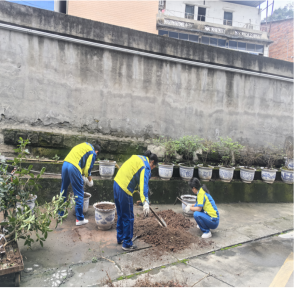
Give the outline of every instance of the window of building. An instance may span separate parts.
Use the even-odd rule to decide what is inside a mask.
[[[196,42],[198,42],[199,37],[195,35],[189,35],[189,41]]]
[[[197,20],[200,21],[204,21],[205,23],[206,12],[206,8],[198,7],[198,15]]]
[[[180,33],[179,34],[179,39],[188,41],[188,34]]]
[[[169,37],[178,39],[179,37],[179,33],[174,32],[170,31],[169,32]]]
[[[238,42],[238,50],[244,50],[245,52],[246,48],[246,43],[242,42]]]
[[[202,45],[203,44],[209,45],[209,37],[206,37],[202,36],[201,41]]]
[[[188,5],[186,5],[185,10],[185,18],[190,19],[194,19],[194,6]]]
[[[247,51],[251,51],[254,52],[255,50],[255,44],[253,44],[247,43]]]
[[[264,51],[264,46],[262,45],[256,45],[256,52],[262,53],[263,55]]]
[[[229,48],[232,49],[237,49],[237,41],[229,41]]]
[[[213,46],[217,46],[218,44],[217,45],[218,39],[216,38],[210,38],[210,45]]]
[[[226,46],[226,40],[220,39],[218,39],[218,47],[220,47],[225,48]]]
[[[163,36],[165,35],[168,36],[168,31],[163,30],[159,30],[158,33],[158,35]]]
[[[226,25],[232,26],[232,12],[224,12],[224,17],[223,24]]]

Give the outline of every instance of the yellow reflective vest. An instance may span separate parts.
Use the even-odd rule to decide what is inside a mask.
[[[94,147],[90,144],[86,142],[75,146],[66,157],[64,161],[72,164],[79,170],[81,174],[83,174],[87,177],[91,175],[91,171],[92,169],[97,156],[95,152]]]
[[[116,176],[114,180],[128,195],[133,196],[133,192],[138,189],[138,185],[140,188],[140,198],[143,203],[148,196],[148,183],[151,176],[151,170],[148,157],[136,155],[133,155],[124,163],[118,171]]]

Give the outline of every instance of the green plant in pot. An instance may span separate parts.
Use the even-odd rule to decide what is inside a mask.
[[[19,137],[19,143],[18,148],[14,151],[18,154],[13,163],[14,170],[10,173],[8,171],[9,166],[3,158],[0,167],[0,213],[2,212],[4,217],[4,221],[0,222],[0,234],[4,234],[6,241],[4,245],[4,249],[19,239],[24,239],[24,245],[31,247],[32,242],[39,242],[42,247],[46,239],[49,232],[53,231],[51,227],[52,220],[55,220],[57,226],[68,215],[68,211],[74,204],[74,199],[70,198],[66,202],[59,192],[49,203],[45,203],[43,206],[39,206],[35,194],[41,187],[38,182],[45,170],[44,167],[38,175],[34,175],[31,171],[32,165],[27,168],[22,168],[22,162],[29,153],[25,146],[30,142]],[[60,217],[57,211],[65,211],[64,216]]]
[[[273,145],[274,144],[270,144],[265,148],[264,152],[265,152],[263,156],[267,164],[267,166],[266,167],[262,167],[261,172],[261,176],[264,182],[271,184],[275,181],[277,169],[274,169],[274,165],[278,162],[279,159],[283,157],[281,154],[281,148]]]
[[[190,180],[193,176],[194,172],[194,168],[195,166],[193,162],[193,154],[197,152],[198,150],[203,149],[203,145],[202,143],[204,139],[201,138],[196,135],[192,136],[185,136],[181,137],[178,141],[179,141],[178,153],[184,157],[182,158],[186,160],[185,164],[184,162],[179,164],[180,170],[180,176],[185,180]]]
[[[173,174],[173,168],[174,164],[172,162],[175,158],[177,149],[179,144],[177,140],[175,140],[162,136],[158,138],[153,140],[153,144],[163,148],[164,152],[164,154],[163,163],[159,163],[158,165],[158,169],[159,175],[162,180],[170,180]]]
[[[210,140],[206,139],[202,141],[202,153],[201,157],[203,162],[203,164],[198,164],[198,174],[199,178],[203,181],[209,181],[212,177],[212,173],[214,166],[210,165],[207,164],[207,161],[208,155],[215,152],[216,144],[216,143]]]
[[[254,152],[254,149],[249,147],[250,146],[246,146],[243,150],[240,156],[240,161],[243,166],[240,166],[240,174],[241,180],[245,183],[251,183],[254,179],[256,169],[253,167],[252,166],[255,161],[259,158],[261,157],[261,155]]]
[[[239,156],[241,151],[244,147],[236,141],[233,141],[231,138],[227,137],[220,137],[219,141],[216,144],[217,148],[221,154],[221,158],[223,163],[224,164],[219,167],[219,176],[222,182],[230,182],[233,178],[235,167],[233,167],[235,161],[235,157]]]

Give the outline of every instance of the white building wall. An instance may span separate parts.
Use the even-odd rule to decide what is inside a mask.
[[[166,9],[165,14],[166,14],[183,18],[185,17],[185,8],[186,4],[195,6],[194,13],[195,14],[194,19],[197,20],[198,7],[202,7],[206,8],[206,18],[205,22],[213,23],[218,24],[223,24],[224,12],[233,12],[233,26],[236,27],[246,28],[245,25],[250,22],[254,30],[260,30],[261,15],[259,13],[259,8],[225,2],[221,1],[180,1],[166,0]]]

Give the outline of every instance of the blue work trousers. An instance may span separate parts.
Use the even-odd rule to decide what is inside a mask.
[[[67,190],[70,183],[71,185],[73,190],[74,196],[78,196],[75,199],[76,203],[75,210],[77,220],[84,220],[83,210],[84,194],[84,189],[83,187],[84,181],[80,172],[73,164],[66,162],[64,162],[62,168],[62,181],[61,190],[60,192],[64,191],[63,193],[63,197],[65,197],[65,202],[67,198]],[[63,216],[64,212],[62,210],[59,214]]]
[[[114,181],[113,187],[114,195],[114,200],[116,205],[117,213],[117,242],[123,242],[123,247],[127,248],[133,245],[132,241],[133,235],[134,216],[133,209],[133,197],[129,195]]]
[[[209,233],[210,231],[210,229],[215,229],[218,227],[219,223],[219,218],[215,218],[211,217],[207,214],[203,212],[195,211],[193,214],[195,220],[203,233]]]

